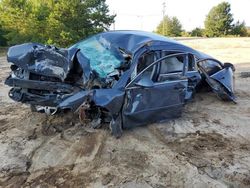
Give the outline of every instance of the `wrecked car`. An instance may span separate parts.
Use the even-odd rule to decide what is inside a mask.
[[[151,33],[139,31],[111,31],[98,34],[81,41],[66,49],[34,43],[27,43],[10,47],[6,58],[10,64],[11,73],[4,83],[11,87],[8,95],[13,100],[31,105],[32,110],[49,114],[62,113],[69,111],[77,112],[82,123],[86,124],[90,123],[95,129],[104,123],[109,123],[112,134],[118,137],[122,135],[122,130],[150,123],[157,122],[179,117],[186,102],[192,99],[195,93],[204,87],[209,87],[221,100],[237,102],[234,92],[234,66],[230,63],[221,63],[220,61],[171,39]]]

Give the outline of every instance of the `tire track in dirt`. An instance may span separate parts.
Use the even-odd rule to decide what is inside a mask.
[[[218,133],[214,132],[210,133],[202,133],[198,131],[195,133],[187,133],[173,134],[173,132],[169,132],[169,134],[164,133],[156,126],[150,126],[149,128],[150,132],[154,135],[156,139],[163,143],[174,152],[182,157],[180,159],[185,161],[194,166],[198,169],[199,174],[207,176],[212,179],[217,181],[227,186],[233,186],[248,187],[249,183],[250,175],[249,171],[242,173],[238,173],[233,170],[231,170],[240,159],[236,156],[247,157],[249,160],[250,152],[250,144],[240,143],[232,137],[232,139],[226,138],[222,135]],[[241,163],[242,167],[245,165]],[[245,154],[247,151],[248,155]]]

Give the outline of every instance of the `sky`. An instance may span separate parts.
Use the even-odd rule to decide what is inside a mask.
[[[206,16],[211,8],[216,5],[224,1],[230,2],[231,6],[231,12],[235,20],[245,21],[246,25],[250,27],[250,0],[105,0],[109,7],[110,12],[117,15],[115,19],[115,24],[112,25],[110,29],[123,30],[123,29],[134,30],[138,30],[151,31],[155,30],[157,26],[160,22],[163,16],[163,1],[166,5],[165,11],[165,15],[172,16],[170,17],[176,16],[180,21],[183,27],[186,31],[190,31],[196,27],[204,27],[204,21]]]

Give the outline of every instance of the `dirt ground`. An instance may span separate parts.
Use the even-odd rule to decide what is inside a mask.
[[[238,104],[220,101],[213,93],[197,93],[195,99],[186,105],[182,117],[160,124],[153,124],[124,132],[120,139],[116,139],[110,135],[109,130],[104,126],[100,129],[94,130],[80,125],[74,115],[69,114],[62,117],[55,116],[47,117],[42,114],[30,112],[28,106],[14,102],[7,97],[8,89],[3,83],[9,71],[8,65],[5,57],[0,57],[0,187],[103,187],[144,188],[183,187],[250,187],[250,78],[240,78],[240,72],[250,71],[250,38],[240,38],[234,39],[228,38],[226,39],[208,39],[186,40],[182,42],[224,61],[235,63],[237,70],[235,75],[236,81],[236,94],[238,98]]]

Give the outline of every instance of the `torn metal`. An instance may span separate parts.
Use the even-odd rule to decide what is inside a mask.
[[[221,99],[236,102],[234,91],[234,78],[233,73],[235,69],[231,63],[223,63],[207,55],[165,37],[150,33],[137,31],[112,31],[98,34],[79,42],[67,49],[63,49],[34,43],[28,43],[14,46],[9,49],[7,59],[11,66],[11,73],[4,83],[12,87],[8,95],[15,101],[30,104],[33,110],[50,114],[61,113],[69,111],[79,112],[80,121],[84,124],[89,123],[93,128],[97,128],[103,123],[109,123],[113,134],[118,137],[122,135],[122,130],[149,123],[162,121],[180,116],[185,103],[193,97],[194,93],[205,87],[209,87]]]

